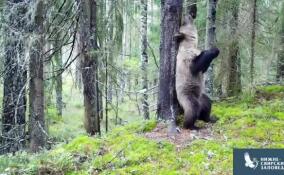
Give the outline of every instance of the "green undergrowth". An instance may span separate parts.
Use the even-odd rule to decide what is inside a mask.
[[[270,93],[284,93],[284,86],[278,85],[274,85],[270,86],[266,86],[256,88],[258,89],[265,92]]]
[[[100,138],[89,137],[84,135],[80,136],[68,143],[58,145],[52,150],[38,154],[20,153],[0,157],[0,172],[8,174],[67,174],[71,175],[104,174],[122,175],[133,174],[142,175],[147,174],[152,175],[178,175],[183,174],[198,175],[202,174],[207,175],[228,175],[232,174],[233,157],[232,153],[234,148],[284,148],[284,102],[277,94],[281,95],[284,92],[278,88],[261,87],[262,91],[273,94],[273,98],[262,98],[257,94],[247,95],[243,97],[216,102],[213,107],[213,114],[219,118],[218,122],[212,126],[213,133],[213,137],[206,139],[196,139],[190,142],[182,149],[176,149],[176,146],[166,141],[161,141],[151,140],[144,137],[144,133],[153,130],[157,124],[155,121],[139,122],[129,124],[115,129]]]

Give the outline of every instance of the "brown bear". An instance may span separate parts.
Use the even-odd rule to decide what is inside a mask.
[[[204,93],[204,74],[207,70],[214,58],[215,58],[219,55],[219,51],[216,47],[209,50],[200,51],[197,47],[198,45],[198,37],[197,30],[193,22],[193,19],[189,14],[185,19],[183,24],[180,28],[179,33],[175,35],[179,42],[179,47],[177,56],[176,69],[176,86],[177,98],[180,104],[184,111],[184,127],[187,129],[198,129],[194,124],[197,119],[203,120],[206,122],[212,122],[217,121],[210,117],[211,109],[211,101],[209,97]]]

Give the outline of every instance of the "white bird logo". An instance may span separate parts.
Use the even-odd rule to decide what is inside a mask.
[[[258,163],[257,159],[254,158],[253,161],[252,161],[248,152],[245,152],[244,154],[244,158],[246,162],[245,165],[247,167],[249,167],[253,169],[256,169],[258,165]]]

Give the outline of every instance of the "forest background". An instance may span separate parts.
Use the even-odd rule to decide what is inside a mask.
[[[1,78],[0,89],[1,128],[0,171],[11,173],[44,174],[48,172],[66,174],[71,172],[81,174],[92,172],[107,173],[128,173],[134,171],[143,174],[153,159],[154,164],[162,164],[158,172],[196,172],[213,170],[219,173],[230,174],[231,169],[225,170],[225,166],[233,167],[229,164],[233,147],[257,146],[283,148],[284,104],[283,100],[284,58],[284,0],[139,0],[1,0],[0,74]],[[175,62],[177,49],[177,43],[172,36],[178,31],[183,14],[196,13],[197,17],[195,21],[199,36],[199,49],[206,49],[216,46],[222,51],[207,73],[206,90],[214,101],[213,114],[220,118],[216,125],[200,124],[205,128],[196,134],[182,130],[180,137],[184,137],[181,142],[173,141],[166,136],[162,136],[162,148],[158,149],[160,136],[147,137],[147,132],[159,131],[161,135],[168,130],[160,124],[170,120],[172,116],[178,117],[177,112],[178,108],[174,93]],[[167,157],[172,168],[167,168],[155,154],[159,153],[180,152],[180,148],[184,153]],[[218,168],[205,163],[213,154],[215,159],[211,163],[222,162],[222,166]],[[126,151],[119,148],[133,143],[138,145]],[[142,158],[146,166],[141,169],[135,167]],[[113,135],[120,131],[125,135],[116,139]],[[59,151],[62,159],[54,160]],[[182,162],[170,161],[178,157]],[[149,152],[138,152],[145,147]],[[189,159],[183,156],[194,153]],[[204,151],[196,152],[198,147]],[[199,167],[198,161],[204,166]],[[219,145],[225,141],[225,145]]]

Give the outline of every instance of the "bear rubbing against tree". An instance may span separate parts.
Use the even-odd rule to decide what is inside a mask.
[[[180,28],[179,33],[175,35],[179,42],[179,47],[177,56],[176,69],[176,86],[177,98],[184,111],[184,127],[187,129],[199,129],[194,125],[197,118],[206,122],[214,122],[217,120],[210,117],[211,109],[211,101],[209,97],[204,93],[204,73],[206,72],[214,58],[216,58],[219,54],[219,49],[214,48],[207,50],[201,51],[197,48],[198,42],[198,38],[197,29],[193,23],[193,19],[190,15],[185,18],[183,25]]]

